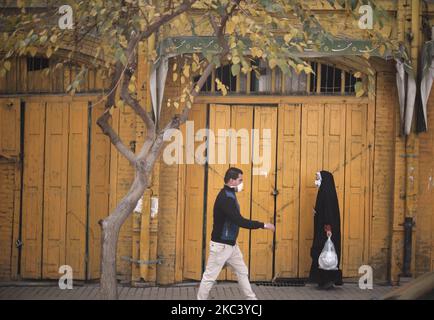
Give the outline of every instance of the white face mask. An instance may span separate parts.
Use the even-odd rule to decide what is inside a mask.
[[[321,185],[321,179],[322,181],[320,173],[317,173],[317,176],[315,182],[316,187],[319,188]]]
[[[236,187],[235,188],[236,193],[237,192],[241,192],[243,189],[243,182],[242,182]]]

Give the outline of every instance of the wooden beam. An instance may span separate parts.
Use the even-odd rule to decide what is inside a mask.
[[[253,95],[233,96],[229,95],[225,96],[209,95],[200,95],[195,98],[195,103],[203,103],[208,104],[212,103],[223,104],[249,104],[253,105],[266,104],[293,103],[300,103],[307,100],[311,103],[333,103],[337,104],[354,103],[368,103],[369,101],[368,97],[359,97],[361,98],[346,96],[308,96],[310,97],[302,96],[278,96],[274,95],[266,96],[268,95],[260,96]]]
[[[211,92],[214,93],[215,91],[215,79],[216,81],[215,68],[212,72],[211,77],[212,82],[211,85]]]
[[[343,72],[345,71],[341,72],[341,94],[345,94],[345,72]]]
[[[242,73],[240,72],[236,77],[236,93],[239,93],[240,92],[241,78]]]
[[[271,80],[271,92],[274,93],[275,93],[276,89],[276,68],[274,68],[272,69]]]
[[[308,72],[307,77],[306,92],[309,93],[311,92],[310,83],[312,74],[310,72],[309,74]],[[308,62],[308,63],[312,68],[312,66],[311,62]]]
[[[251,81],[251,72],[248,72],[247,74],[246,89],[246,93],[248,94],[250,93]]]

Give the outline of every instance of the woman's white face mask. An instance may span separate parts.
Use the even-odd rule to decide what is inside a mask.
[[[321,176],[319,172],[317,172],[316,177],[315,184],[318,189],[321,185]]]

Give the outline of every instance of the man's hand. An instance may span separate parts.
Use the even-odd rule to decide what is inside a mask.
[[[327,231],[327,237],[331,237],[332,236],[332,232],[331,231]]]
[[[269,223],[264,223],[264,229],[266,229],[270,230],[274,232],[275,230],[275,226],[273,224]]]

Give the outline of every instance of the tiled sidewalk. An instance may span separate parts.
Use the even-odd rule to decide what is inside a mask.
[[[378,285],[374,285],[373,290],[361,290],[356,283],[345,283],[344,285],[327,291],[319,290],[314,285],[308,284],[304,286],[282,287],[266,286],[251,284],[259,300],[368,300],[377,299],[397,287]],[[2,285],[0,282],[0,300],[10,300],[31,299],[40,300],[51,299],[62,300],[66,299],[79,300],[93,300],[99,298],[99,286],[96,284],[80,286],[76,286],[71,290],[61,290],[56,286],[24,286]],[[195,300],[198,288],[198,284],[192,284],[190,285],[163,287],[150,287],[142,288],[123,286],[119,286],[119,296],[121,300]],[[224,300],[237,300],[244,299],[238,287],[237,283],[227,282],[223,282],[215,285],[211,292],[211,299]]]

